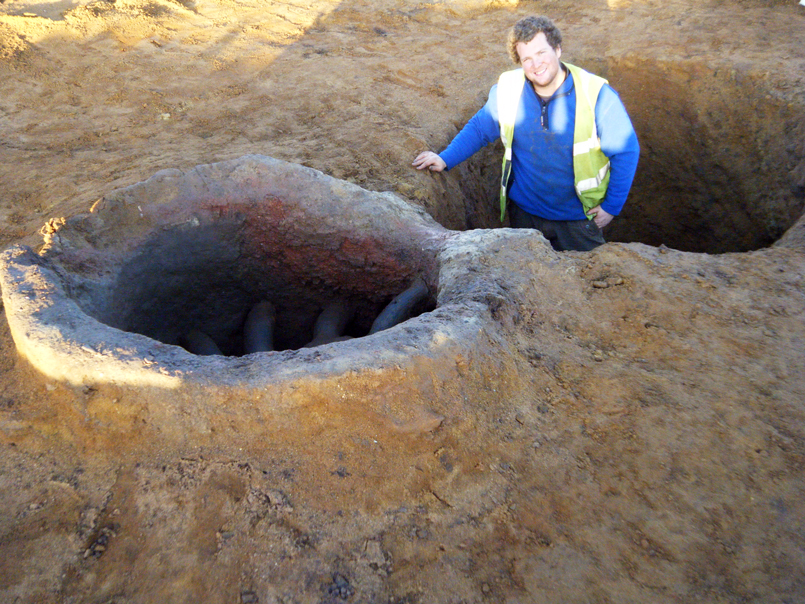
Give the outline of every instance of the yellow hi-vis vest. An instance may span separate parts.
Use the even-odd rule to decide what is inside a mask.
[[[590,209],[600,205],[605,196],[609,181],[609,171],[610,163],[608,157],[602,152],[595,122],[595,106],[600,90],[607,80],[592,74],[574,65],[563,63],[573,75],[576,100],[573,154],[575,189],[586,213]],[[507,203],[507,189],[511,174],[512,145],[517,110],[525,81],[523,69],[516,69],[502,73],[499,78],[496,97],[498,110],[501,139],[505,148],[502,169],[500,197],[501,211],[501,221],[504,220]]]

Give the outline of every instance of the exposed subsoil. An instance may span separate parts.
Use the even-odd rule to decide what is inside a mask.
[[[438,428],[402,433],[375,429],[368,418],[353,417],[335,392],[306,401],[296,417],[305,429],[273,438],[160,440],[158,427],[142,425],[136,391],[102,384],[71,386],[44,378],[17,355],[4,316],[0,329],[0,602],[422,602],[805,602],[805,227],[799,222],[805,200],[805,8],[792,2],[558,1],[537,4],[427,3],[351,0],[314,3],[144,0],[80,3],[5,0],[0,12],[0,245],[41,245],[39,230],[48,220],[85,212],[103,195],[169,168],[184,169],[254,153],[296,162],[375,191],[390,191],[421,206],[448,229],[494,228],[497,155],[492,148],[447,175],[421,174],[409,166],[423,148],[441,149],[481,104],[499,72],[508,67],[503,43],[507,29],[519,16],[536,12],[552,15],[565,33],[564,58],[607,76],[632,114],[642,145],[641,166],[627,207],[607,235],[614,242],[590,254],[553,254],[536,234],[482,258],[486,269],[509,277],[496,322],[513,355],[473,371],[480,379],[446,382],[421,370],[422,396],[460,401],[467,413],[446,417]]]

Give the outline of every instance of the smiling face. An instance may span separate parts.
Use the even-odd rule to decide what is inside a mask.
[[[544,97],[551,96],[566,78],[559,61],[561,54],[561,47],[557,46],[554,50],[549,43],[544,32],[539,32],[530,42],[518,42],[515,47],[526,77],[534,86],[537,93]]]

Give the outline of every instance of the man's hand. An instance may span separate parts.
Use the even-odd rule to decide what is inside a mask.
[[[601,230],[610,223],[614,217],[614,216],[607,212],[599,205],[587,211],[587,216],[592,216],[595,223]]]
[[[418,170],[429,169],[430,171],[441,172],[446,168],[446,164],[439,155],[430,151],[426,151],[419,154],[415,159],[412,165]]]

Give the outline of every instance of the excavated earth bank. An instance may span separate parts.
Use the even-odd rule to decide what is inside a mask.
[[[0,600],[14,602],[468,603],[473,602],[796,602],[805,599],[805,431],[805,221],[805,99],[804,8],[791,1],[723,2],[592,0],[497,4],[453,2],[406,5],[392,0],[301,3],[145,0],[86,3],[7,1],[0,6],[0,241],[6,268],[0,368]],[[632,114],[643,149],[638,175],[626,209],[606,234],[612,242],[590,254],[556,254],[537,233],[498,228],[493,201],[499,152],[492,147],[449,174],[422,174],[409,167],[419,150],[443,147],[480,105],[506,62],[504,32],[519,16],[536,12],[555,17],[565,36],[563,58],[607,75]],[[212,359],[190,356],[172,341],[185,325],[217,317],[240,317],[245,305],[267,292],[280,296],[283,332],[280,352]],[[325,301],[345,294],[363,302],[350,341],[302,350],[312,316]],[[385,332],[365,336],[367,322],[416,275],[424,276],[433,297],[424,313]],[[322,196],[291,185],[280,196],[246,195],[260,179],[230,179],[232,166],[260,172],[273,164],[276,157]],[[279,283],[258,267],[263,259],[287,270]]]

